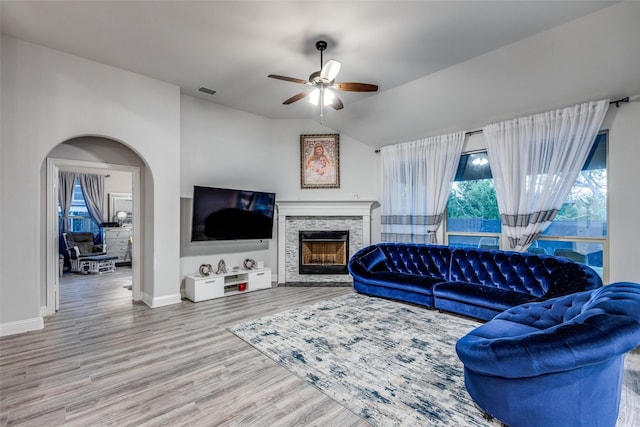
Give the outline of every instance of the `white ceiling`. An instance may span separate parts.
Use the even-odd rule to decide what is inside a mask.
[[[373,146],[396,142],[400,138],[425,136],[458,126],[479,125],[510,110],[537,109],[537,105],[516,103],[516,108],[510,109],[508,97],[500,96],[501,107],[488,107],[480,102],[485,93],[473,99],[473,89],[467,94],[475,111],[464,112],[464,100],[449,98],[470,79],[454,81],[442,76],[446,70],[460,70],[460,65],[589,14],[616,7],[613,1],[208,1],[49,1],[22,1],[0,0],[1,31],[8,35],[178,85],[183,93],[206,99],[219,104],[273,119],[319,118],[318,110],[303,100],[285,107],[282,101],[304,89],[302,85],[267,78],[267,74],[279,74],[304,79],[320,68],[320,57],[314,43],[321,38],[330,43],[323,58],[339,60],[343,66],[336,81],[353,81],[377,84],[381,90],[374,94],[340,92],[345,105],[344,111],[327,111],[324,124]],[[415,115],[416,103],[412,98],[417,89],[427,92],[428,103],[439,106],[427,121]],[[478,78],[470,88],[501,85],[502,77],[493,75]],[[201,85],[218,91],[213,97],[196,92]]]

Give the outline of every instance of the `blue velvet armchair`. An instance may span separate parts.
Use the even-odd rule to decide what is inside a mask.
[[[593,290],[537,302],[530,302],[507,310],[469,333],[458,341],[456,348],[459,358],[464,363],[465,383],[470,396],[489,415],[512,427],[557,426],[615,426],[619,407],[625,354],[640,344],[640,284],[621,282]]]

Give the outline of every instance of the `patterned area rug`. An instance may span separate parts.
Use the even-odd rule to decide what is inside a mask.
[[[487,426],[500,424],[487,421],[466,392],[462,365],[455,353],[456,340],[480,324],[473,321],[397,302],[364,296],[354,293],[312,305],[298,308],[237,325],[229,330],[269,357],[282,365],[373,425],[388,426],[428,425],[433,426]]]

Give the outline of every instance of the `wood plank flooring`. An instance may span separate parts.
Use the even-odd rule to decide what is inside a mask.
[[[367,426],[366,422],[227,331],[228,327],[243,321],[352,292],[350,288],[332,287],[320,288],[298,287],[275,288],[195,304],[185,300],[180,304],[154,309],[131,301],[130,269],[120,267],[116,273],[99,276],[66,275],[60,286],[60,312],[45,319],[45,330],[0,338],[0,426],[104,426],[180,426],[248,425],[267,426]],[[619,426],[640,425],[640,353],[636,351],[628,355]]]

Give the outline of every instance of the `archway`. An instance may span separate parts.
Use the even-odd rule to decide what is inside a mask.
[[[50,151],[46,160],[46,215],[46,256],[46,267],[45,302],[42,315],[49,315],[55,313],[59,307],[58,291],[59,283],[58,181],[58,171],[63,170],[80,170],[87,169],[104,171],[105,174],[116,171],[130,172],[133,204],[132,233],[133,242],[131,255],[132,261],[132,297],[134,301],[142,300],[142,247],[144,228],[141,221],[143,210],[141,201],[143,196],[142,172],[146,166],[144,160],[125,144],[112,139],[94,136],[83,136],[69,139],[63,142]]]

